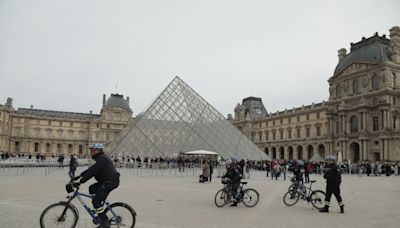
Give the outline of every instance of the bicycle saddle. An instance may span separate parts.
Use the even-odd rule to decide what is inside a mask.
[[[241,184],[247,184],[249,182],[241,182]]]
[[[314,180],[310,181],[310,183],[315,183],[316,181],[317,180]]]

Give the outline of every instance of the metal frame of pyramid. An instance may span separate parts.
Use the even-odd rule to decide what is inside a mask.
[[[134,123],[126,127],[119,139],[109,146],[110,153],[114,155],[146,156],[153,157],[166,157],[175,155],[181,152],[197,150],[205,150],[217,152],[224,158],[228,158],[233,156],[239,159],[260,160],[269,160],[269,157],[244,135],[229,122],[214,108],[181,79],[177,75],[172,81],[154,101],[145,112],[139,115]]]

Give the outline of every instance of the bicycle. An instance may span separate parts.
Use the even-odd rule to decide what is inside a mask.
[[[312,204],[314,208],[318,209],[322,209],[324,206],[325,193],[321,190],[312,190],[312,183],[316,183],[316,180],[312,180],[314,181],[310,181],[310,187],[308,187],[302,184],[301,185],[299,184],[291,189],[289,186],[289,191],[284,195],[283,200],[284,204],[287,206],[292,206],[296,204],[299,200],[300,198]]]
[[[87,212],[91,217],[95,225],[99,224],[100,220],[97,215],[95,211],[88,206],[81,197],[92,199],[93,195],[83,193],[79,192],[79,186],[74,186],[72,181],[66,185],[66,190],[68,193],[67,197],[68,201],[61,201],[57,203],[51,205],[46,208],[42,213],[40,217],[40,227],[43,228],[64,227],[73,228],[76,226],[79,219],[79,213],[77,208],[71,203],[73,199],[77,198]],[[108,217],[111,226],[122,227],[127,227],[134,228],[136,221],[136,213],[132,207],[125,203],[119,202],[114,203],[110,204],[108,202],[104,202],[105,212]]]
[[[240,182],[240,186],[239,187],[240,193],[238,201],[238,203],[241,202],[247,207],[253,207],[258,203],[259,199],[259,194],[255,189],[249,188],[245,188],[248,182]],[[227,204],[229,203],[233,203],[235,199],[230,188],[230,181],[222,179],[222,184],[225,186],[217,192],[215,196],[215,205],[218,207],[222,207]]]

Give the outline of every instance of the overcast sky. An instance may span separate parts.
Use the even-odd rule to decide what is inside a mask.
[[[8,97],[14,98],[14,108],[29,108],[31,104],[40,109],[80,112],[100,112],[103,92],[107,94],[118,92],[130,97],[134,115],[140,114],[177,74],[224,115],[232,113],[235,105],[247,96],[261,97],[267,110],[271,112],[328,100],[328,81],[338,61],[337,50],[343,47],[349,50],[350,42],[358,42],[362,36],[369,37],[375,32],[388,34],[391,27],[400,25],[400,0],[323,1],[211,0],[192,0],[94,1],[22,0],[0,0],[0,101],[3,105]]]

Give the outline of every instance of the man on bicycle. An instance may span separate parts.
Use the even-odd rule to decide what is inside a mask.
[[[221,178],[228,178],[230,181],[229,186],[233,197],[235,198],[235,202],[231,205],[230,206],[236,207],[237,205],[237,203],[240,199],[240,193],[238,193],[238,189],[240,185],[240,181],[242,177],[242,176],[237,164],[230,159],[228,159],[225,163],[227,169],[227,173]]]
[[[104,146],[103,144],[95,143],[90,146],[89,148],[91,152],[91,157],[96,161],[95,164],[90,167],[85,171],[80,174],[81,175],[74,179],[77,180],[80,178],[79,185],[84,183],[93,177],[97,180],[97,183],[93,184],[89,187],[89,194],[95,194],[92,200],[93,206],[95,211],[99,217],[100,223],[99,228],[111,227],[107,216],[104,212],[105,208],[104,209],[103,204],[110,192],[115,189],[119,186],[119,173],[117,172],[113,163],[107,155],[103,152]]]

